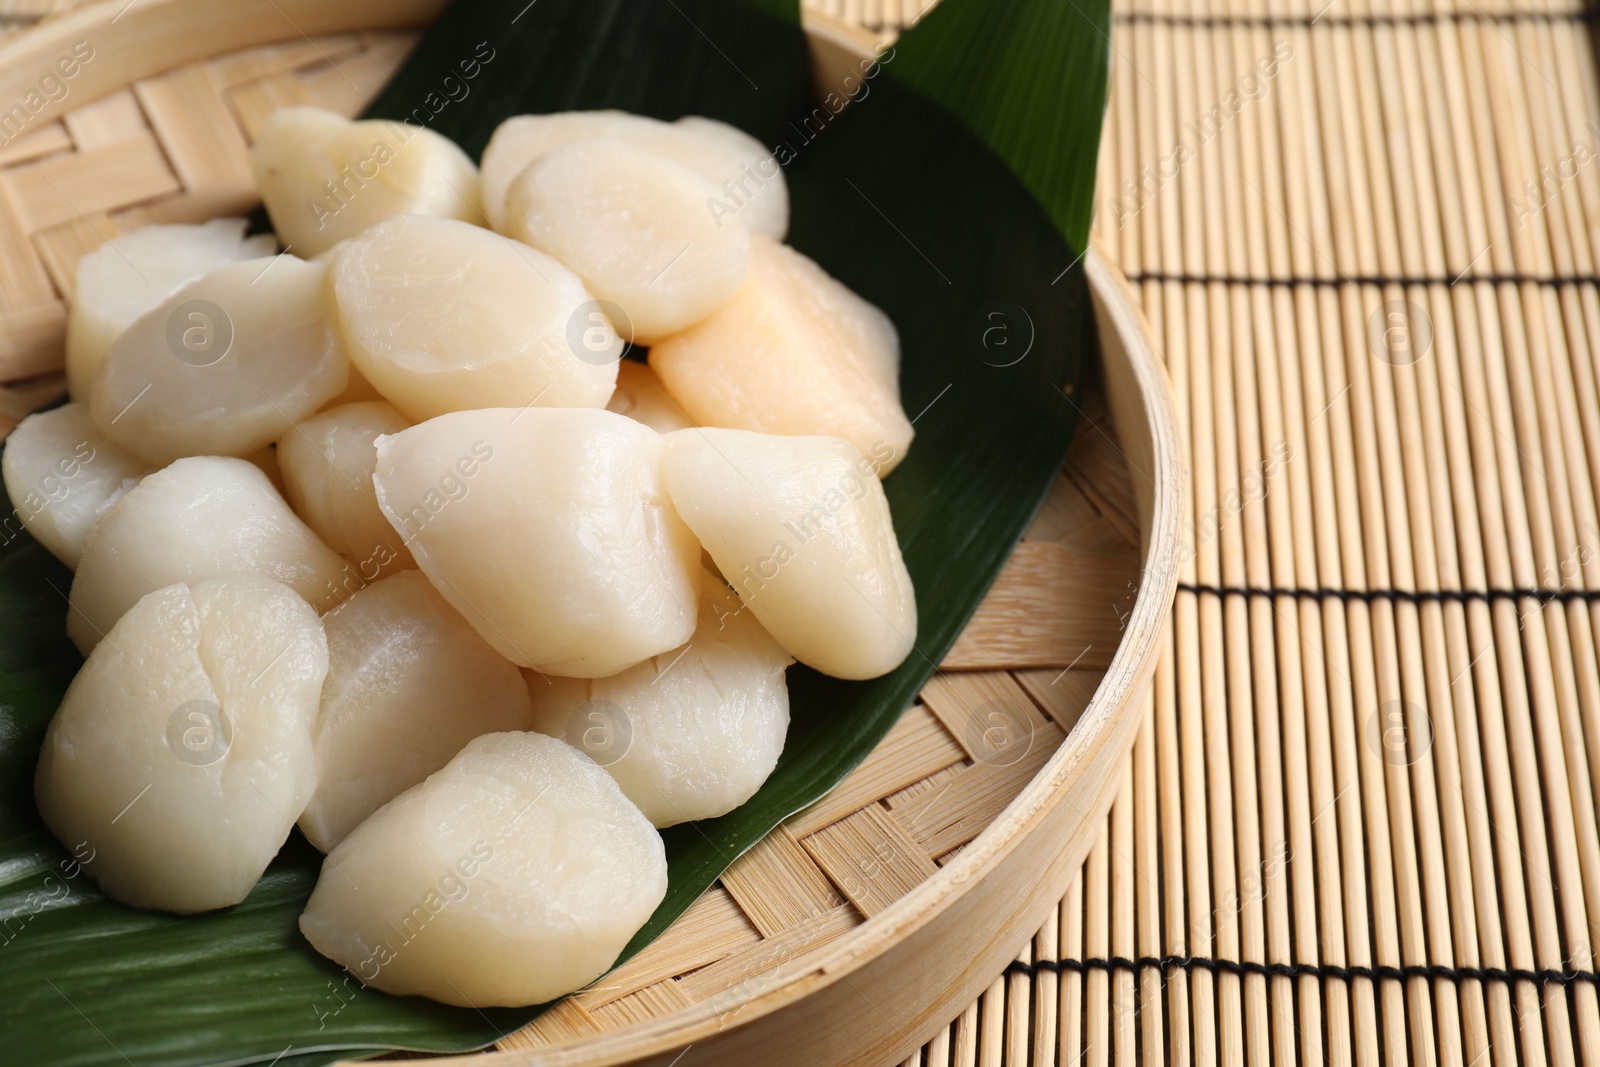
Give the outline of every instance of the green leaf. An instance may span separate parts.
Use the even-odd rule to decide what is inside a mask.
[[[1078,249],[1086,248],[1093,210],[1094,172],[1108,87],[1110,0],[981,3],[957,1],[939,4],[928,17],[901,37],[895,48],[904,61],[893,63],[893,73],[962,122],[1002,159],[1046,209],[1068,240]]]
[[[856,85],[856,103],[841,115],[813,100],[794,0],[550,0],[471,3],[457,0],[374,105],[372,114],[425,122],[477,154],[500,119],[514,113],[614,106],[667,118],[693,112],[730,120],[769,142],[784,165],[792,200],[791,242],[893,317],[903,339],[902,395],[918,439],[886,486],[920,605],[918,650],[889,677],[846,683],[796,667],[790,671],[793,722],[783,760],[757,797],[729,816],[667,830],[670,892],[629,953],[654,938],[762,834],[833,787],[869,752],[918,692],[970,616],[1045,494],[1069,442],[1075,409],[1060,389],[1075,386],[1095,351],[1085,283],[1080,266],[1105,86],[1106,4],[1044,0],[947,0]],[[365,990],[303,942],[295,922],[321,858],[296,834],[245,904],[213,915],[178,919],[107,902],[39,823],[31,798],[32,771],[44,729],[79,660],[62,635],[70,576],[11,522],[0,524],[0,1039],[8,1061],[59,1064],[315,1063],[387,1049],[462,1050],[483,1045],[532,1018],[538,1009],[471,1011]],[[480,61],[469,80],[462,61]]]

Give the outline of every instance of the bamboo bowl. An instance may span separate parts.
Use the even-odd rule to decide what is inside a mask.
[[[1177,573],[1184,470],[1167,380],[1127,283],[1100,249],[1085,258],[1103,355],[1099,389],[1082,398],[1084,425],[1041,515],[938,674],[879,747],[842,785],[741,858],[663,937],[625,965],[498,1043],[496,1050],[440,1061],[471,1067],[644,1063],[696,1065],[824,1066],[899,1063],[978,996],[1056,907],[1112,800],[1142,711]],[[442,4],[437,0],[355,0],[107,0],[37,26],[0,47],[0,100],[25,100],[38,76],[79,41],[92,41],[98,57],[0,143],[0,398],[0,430],[61,394],[62,335],[77,259],[112,234],[149,223],[191,221],[250,210],[256,203],[245,150],[264,116],[276,107],[309,102],[353,115],[371,99]],[[1025,711],[1032,737],[1026,756],[1006,767],[977,762],[965,747],[980,716],[997,698]],[[807,16],[817,85],[833,86],[881,41],[826,17]]]

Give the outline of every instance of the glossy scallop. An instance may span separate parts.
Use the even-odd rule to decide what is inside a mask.
[[[488,221],[496,229],[506,233],[506,197],[512,182],[532,163],[552,150],[577,141],[609,136],[627,139],[666,124],[654,119],[617,110],[594,110],[531,115],[515,115],[498,124],[484,151],[481,160],[481,187],[483,207]]]
[[[95,375],[111,343],[141,315],[159,305],[180,288],[229,263],[272,255],[278,247],[271,233],[245,237],[247,219],[219,218],[197,225],[174,224],[145,227],[114,236],[78,261],[66,336],[66,369],[69,392],[75,400],[87,402]]]
[[[292,588],[320,611],[329,609],[360,585],[347,563],[325,546],[291,510],[261,471],[246,459],[192,456],[149,475],[125,495],[100,519],[88,538],[71,589],[66,633],[86,655],[143,595],[176,583],[193,583],[226,576],[257,575],[277,580]]]
[[[658,828],[724,814],[749,800],[770,775],[784,746],[790,714],[784,671],[793,661],[716,575],[704,574],[697,630],[689,642],[619,674],[591,680],[543,677],[529,672],[528,683],[539,731],[567,740],[599,762]]]
[[[746,605],[778,643],[799,661],[835,678],[862,679],[886,674],[912,653],[917,632],[916,597],[894,533],[888,502],[872,463],[840,438],[775,436],[739,430],[705,428],[667,434],[662,476],[674,505]]]
[[[669,503],[661,481],[662,436],[623,416],[597,409],[523,408],[456,412],[377,440],[376,486],[379,504],[436,588],[503,655],[522,666],[560,675],[603,678],[684,643],[693,633],[697,611],[699,545]]]
[[[577,275],[549,256],[493,232],[453,220],[405,216],[382,224],[343,248],[331,271],[341,331],[352,362],[375,388],[415,422],[457,410],[524,404],[551,407],[603,407],[611,394],[623,343]]]
[[[480,736],[422,784],[400,795],[355,829],[330,853],[299,924],[315,949],[347,968],[363,984],[395,994],[414,994],[465,1007],[520,1006],[545,1002],[580,988],[606,971],[666,894],[667,874],[664,845],[656,831],[599,766],[571,746],[540,734],[512,732]]]
[[[482,157],[482,188],[485,213],[495,228],[504,229],[506,192],[520,172],[547,153],[566,144],[598,137],[613,137],[671,159],[697,172],[716,192],[706,209],[714,220],[735,217],[753,233],[762,233],[781,240],[787,230],[789,207],[784,173],[771,151],[754,138],[732,125],[701,116],[686,116],[673,123],[613,110],[513,116],[499,124]]]
[[[89,655],[46,733],[34,784],[39,811],[47,826],[76,855],[91,854],[84,867],[109,897],[136,906],[193,914],[243,901],[286,839],[314,787],[316,775],[311,730],[328,661],[321,621],[299,595],[275,581],[247,576],[168,586],[143,596]]]
[[[531,727],[530,700],[518,669],[492,649],[417,571],[406,571],[363,588],[325,617],[330,662],[314,731],[318,768],[318,788],[299,822],[309,841],[327,852],[383,804],[444,766],[472,739],[483,734]]]
[[[156,464],[198,455],[248,455],[274,442],[297,420],[312,414],[347,386],[347,363],[332,326],[325,290],[326,267],[284,255],[229,264],[186,286],[140,318],[113,343],[91,389],[90,412],[99,430],[124,448]]]
[[[648,363],[687,416],[699,424],[793,435],[827,435],[845,438],[873,460],[884,476],[907,454],[914,430],[901,405],[898,383],[900,353],[897,334],[888,316],[830,276],[802,253],[757,235],[751,241],[749,277],[731,301],[695,325],[652,346]]]
[[[307,106],[275,110],[263,121],[250,155],[257,185],[275,229],[287,248],[308,259],[379,223],[404,213],[480,221],[477,168],[453,141],[420,125],[382,120],[353,121],[332,112]]]
[[[26,417],[6,438],[0,469],[12,508],[30,534],[70,568],[76,568],[89,532],[101,515],[153,468],[104,437],[92,424],[85,403],[71,403]]]
[[[285,496],[294,510],[326,544],[355,567],[362,578],[369,581],[415,565],[407,547],[379,509],[372,477],[377,464],[376,438],[405,429],[412,424],[386,401],[367,401],[327,409],[300,422],[278,442],[276,463],[283,479]]]
[[[717,197],[716,187],[684,165],[619,139],[603,138],[575,142],[547,153],[520,174],[508,189],[505,226],[510,235],[550,254],[574,270],[596,297],[621,309],[610,314],[615,327],[625,338],[645,345],[688,327],[717,309],[733,296],[745,277],[750,239],[742,221],[715,218],[707,205]]]

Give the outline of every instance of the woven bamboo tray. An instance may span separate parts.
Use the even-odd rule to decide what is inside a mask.
[[[1057,903],[1097,833],[1139,720],[1176,574],[1183,475],[1165,378],[1125,282],[1098,249],[1086,258],[1104,356],[1098,385],[1082,397],[1063,396],[1085,414],[1071,454],[1041,514],[937,676],[870,758],[824,801],[795,817],[740,861],[657,942],[606,978],[464,1064],[672,1063],[691,1044],[694,1064],[892,1064],[911,1054],[995,979]],[[64,100],[48,103],[0,152],[0,411],[13,419],[60,394],[61,332],[77,259],[112,234],[152,222],[197,220],[254,206],[246,148],[264,116],[275,107],[306,102],[354,114],[375,94],[439,3],[329,5],[308,0],[114,0],[42,24],[0,48],[0,101],[24,97],[40,71],[80,40],[93,41],[97,58],[83,65]],[[820,15],[809,23],[816,78],[825,85],[874,49],[877,37]],[[972,751],[997,700],[1028,724],[1027,754],[1002,766]]]

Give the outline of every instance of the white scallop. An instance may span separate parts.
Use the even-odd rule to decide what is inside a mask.
[[[840,283],[800,253],[758,234],[751,239],[749,276],[734,298],[703,320],[651,347],[648,363],[687,416],[700,424],[792,435],[827,435],[845,438],[873,459],[881,477],[893,469],[906,455],[915,432],[901,404],[898,384],[900,353],[897,331],[885,314]]]
[[[316,784],[311,728],[328,659],[322,625],[303,599],[279,583],[260,577],[232,577],[159,589],[141,598],[91,654],[70,687],[46,734],[34,783],[40,814],[58,840],[88,861],[83,866],[109,897],[140,907],[194,914],[243,901],[284,842]]]
[[[775,436],[740,430],[704,428],[667,434],[662,476],[673,503],[738,594],[770,634],[796,659],[826,674],[847,679],[875,678],[894,669],[913,651],[917,630],[915,595],[894,532],[888,503],[872,463],[840,438]]]
[[[69,392],[77,401],[87,402],[95,373],[112,342],[143,313],[159,305],[181,287],[229,263],[271,255],[278,248],[272,234],[244,237],[247,219],[219,218],[197,225],[180,224],[149,226],[114,236],[79,260],[66,335],[66,369]]]
[[[722,815],[749,800],[770,775],[783,748],[789,720],[785,670],[793,661],[715,574],[703,574],[701,606],[695,636],[684,646],[657,656],[618,675],[590,680],[527,675],[537,729],[577,746],[601,764],[657,828]]]
[[[623,337],[646,345],[694,324],[730,299],[745,277],[750,235],[738,218],[717,218],[710,208],[719,191],[694,171],[670,159],[611,137],[569,143],[544,155],[518,175],[507,192],[506,230],[514,237],[548,253],[572,268],[596,297],[621,307],[612,322]]]
[[[149,475],[127,493],[98,521],[86,542],[71,590],[66,633],[86,655],[143,595],[166,586],[228,576],[259,575],[285,583],[320,611],[329,609],[360,584],[342,559],[325,546],[291,510],[261,471],[245,459],[192,456]]]
[[[317,950],[348,969],[361,983],[394,994],[416,994],[463,1007],[522,1006],[546,1002],[580,988],[605,972],[664,897],[667,885],[665,850],[659,835],[604,771],[574,748],[540,734],[512,732],[479,736],[427,781],[394,799],[351,833],[329,854],[299,928]]]
[[[600,409],[523,408],[470,411],[445,415],[377,441],[376,487],[379,505],[440,592],[504,657],[546,673],[586,677],[608,676],[683,643],[693,634],[697,609],[699,545],[668,502],[660,477],[662,436],[628,418]]]
[[[299,821],[312,844],[327,852],[377,809],[445,765],[469,740],[486,733],[526,729],[532,724],[529,696],[518,669],[494,651],[418,572],[408,570],[362,589],[324,618],[329,650],[329,668],[314,732],[319,774],[317,790]]]
[[[718,219],[736,217],[753,234],[759,233],[781,241],[786,234],[789,216],[789,202],[783,171],[772,151],[750,135],[727,123],[701,116],[686,116],[671,125],[672,136],[641,144],[695,169],[716,187],[720,195],[713,209]]]
[[[347,387],[347,362],[333,330],[325,290],[326,267],[283,255],[229,264],[189,284],[137,320],[111,346],[91,388],[90,412],[100,430],[126,449],[159,465],[189,455],[247,455],[272,443],[297,420],[311,414]]]
[[[492,227],[506,233],[505,218],[506,197],[510,185],[527,166],[550,151],[577,141],[606,136],[625,138],[666,124],[648,117],[615,110],[597,110],[531,115],[516,115],[502,121],[496,128],[484,150],[481,160],[481,193],[484,212]]]
[[[0,469],[13,510],[33,537],[71,569],[77,567],[84,543],[94,523],[124,493],[153,468],[107,439],[92,425],[86,404],[72,403],[27,417],[6,438]]]
[[[482,156],[482,189],[484,210],[495,229],[504,229],[506,192],[520,171],[550,151],[572,142],[600,137],[614,137],[672,159],[702,175],[718,193],[709,210],[715,219],[735,215],[749,230],[782,240],[787,228],[789,209],[785,179],[773,153],[756,139],[729,124],[701,116],[687,116],[673,123],[618,111],[591,111],[512,116],[498,126]]]
[[[284,495],[294,510],[328,546],[355,566],[360,576],[369,581],[415,565],[410,552],[378,507],[372,476],[377,463],[376,438],[405,429],[412,424],[386,401],[360,402],[327,409],[296,424],[277,444],[278,465],[284,482]]]
[[[250,155],[257,186],[280,240],[302,257],[312,257],[382,221],[407,213],[479,221],[477,167],[450,139],[421,126],[384,120],[353,121],[332,112],[310,107],[277,109],[264,120]]]
[[[576,274],[549,256],[496,233],[455,220],[405,216],[378,225],[343,248],[331,272],[340,329],[350,360],[374,387],[415,422],[456,410],[512,405],[603,407],[612,392],[623,345]]]

